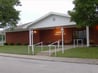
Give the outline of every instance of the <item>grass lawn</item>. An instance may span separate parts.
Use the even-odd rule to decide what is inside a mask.
[[[87,58],[98,59],[98,47],[88,47],[90,48],[84,47],[86,48],[74,48],[67,50],[66,49],[63,55],[61,51],[59,52],[57,52],[57,57],[64,57],[77,58]],[[54,56],[54,52],[53,55],[51,56]]]
[[[28,46],[17,46],[13,45],[15,46],[0,46],[0,53],[4,53],[15,54],[28,55]],[[36,54],[41,51],[41,48],[37,47],[35,47],[35,54]],[[48,50],[48,47],[44,47],[43,50]],[[31,50],[30,51],[30,55],[32,55]]]

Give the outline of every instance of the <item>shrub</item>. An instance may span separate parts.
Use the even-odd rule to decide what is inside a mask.
[[[14,45],[14,43],[10,43],[9,45]]]
[[[16,43],[16,45],[23,45],[20,43]]]
[[[26,45],[30,45],[27,43],[23,44]]]
[[[8,45],[8,43],[4,43],[4,45]]]

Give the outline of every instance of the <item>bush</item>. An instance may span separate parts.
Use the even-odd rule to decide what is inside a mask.
[[[30,45],[27,43],[23,44],[26,45]]]
[[[8,43],[4,43],[4,45],[8,45]]]
[[[23,45],[20,43],[16,43],[16,45]]]
[[[14,45],[14,43],[10,43],[9,45]]]

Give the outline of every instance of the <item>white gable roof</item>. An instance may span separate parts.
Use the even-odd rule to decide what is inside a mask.
[[[20,26],[15,27],[13,31],[11,29],[11,32],[16,31],[23,31],[31,29],[36,29],[45,28],[54,27],[65,26],[69,26],[73,25],[71,26],[75,25],[75,22],[70,22],[70,16],[64,14],[51,12],[52,13],[49,13],[44,16],[43,16],[35,21],[24,24],[22,25],[18,25]],[[8,30],[7,29],[7,31],[8,31]],[[9,29],[9,31],[10,31],[10,30]]]
[[[66,26],[75,25],[75,23],[74,22],[70,22],[70,16],[64,14],[56,13],[52,13],[54,12],[50,13],[40,18],[34,22],[27,26],[27,28],[32,29],[45,28],[53,27],[62,26]]]

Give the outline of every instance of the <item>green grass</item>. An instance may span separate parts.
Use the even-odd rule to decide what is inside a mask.
[[[15,54],[28,55],[28,50],[28,46],[17,46],[13,45],[15,46],[0,46],[0,53],[4,53]],[[35,52],[34,53],[36,54],[41,51],[40,47],[35,47]],[[43,51],[48,50],[48,47],[44,47],[43,50]],[[31,48],[30,50],[30,54],[29,55],[32,55]]]
[[[64,53],[63,55],[61,51],[59,52],[57,52],[57,57],[64,57],[77,58],[85,58],[98,59],[98,47],[92,47],[86,48],[87,47],[83,48],[74,48],[67,50],[64,51]],[[51,56],[54,56],[54,52],[53,55]]]

